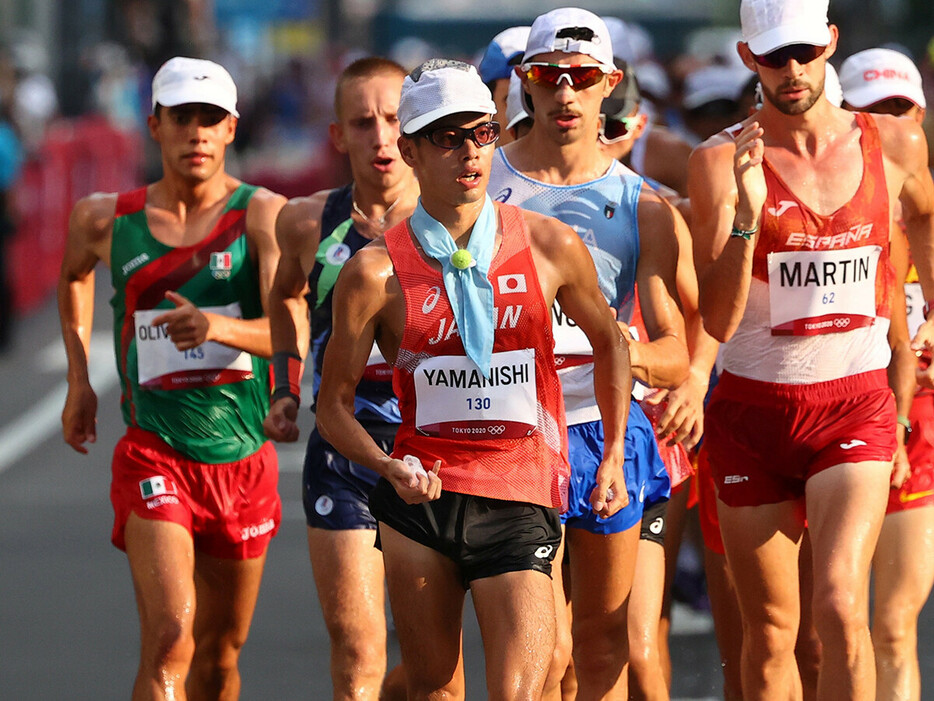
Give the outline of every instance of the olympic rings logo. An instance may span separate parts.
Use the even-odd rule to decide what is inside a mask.
[[[488,432],[492,435],[499,435],[505,432],[506,428],[504,425],[497,425],[488,427]]]
[[[834,320],[834,325],[838,328],[844,328],[849,326],[851,320],[848,318],[839,318]]]

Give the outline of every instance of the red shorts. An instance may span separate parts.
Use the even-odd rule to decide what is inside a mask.
[[[695,468],[685,447],[680,443],[671,446],[667,445],[667,438],[661,439],[656,434],[656,441],[658,448],[659,454],[668,472],[671,484],[671,494],[678,492],[689,478],[694,474]],[[653,430],[657,428],[658,422],[667,405],[667,401],[657,404],[640,401],[640,405],[652,426]]]
[[[891,460],[897,447],[895,434],[896,416],[894,397],[888,386],[885,369],[806,386],[759,382],[724,372],[706,410],[705,444],[720,498],[727,506],[754,506],[796,499],[804,495],[806,481],[815,474],[839,464]]]
[[[914,399],[909,414],[912,430],[908,445],[908,456],[911,467],[911,474],[899,490],[891,490],[886,514],[895,513],[919,507],[934,505],[934,392],[924,391],[917,394]]]
[[[705,546],[710,550],[721,555],[726,554],[720,530],[716,502],[717,496],[714,478],[708,456],[706,447],[702,446],[698,454],[696,476],[694,481],[697,485],[698,517]]]
[[[278,529],[281,518],[281,503],[277,488],[278,478],[278,462],[274,446],[268,441],[255,453],[239,461],[220,464],[199,463],[173,449],[155,434],[138,428],[130,427],[115,447],[112,470],[111,499],[115,514],[112,543],[125,551],[124,528],[131,512],[144,519],[169,521],[183,525],[192,535],[196,550],[215,557],[244,560],[261,556]]]

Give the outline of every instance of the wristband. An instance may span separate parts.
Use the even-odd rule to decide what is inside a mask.
[[[271,367],[273,390],[271,397],[271,403],[285,397],[291,397],[300,407],[300,387],[304,364],[298,355],[288,352],[275,352],[272,357]]]
[[[741,238],[745,240],[750,240],[752,236],[759,230],[758,223],[753,229],[749,230],[738,229],[735,225],[732,228],[730,235],[730,237]]]
[[[905,428],[904,439],[904,443],[907,444],[909,439],[912,432],[912,428],[910,420],[906,417],[898,414],[897,419],[897,423],[901,425]]]

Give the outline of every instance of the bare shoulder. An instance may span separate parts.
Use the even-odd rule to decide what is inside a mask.
[[[89,243],[98,243],[107,239],[111,235],[116,209],[118,193],[103,193],[97,192],[78,200],[72,211],[70,221],[70,232],[72,236],[77,236]]]
[[[560,260],[562,255],[570,248],[581,244],[579,237],[571,227],[557,219],[549,216],[523,209],[521,211],[525,219],[533,248],[539,251],[551,260]]]
[[[338,285],[356,296],[368,296],[378,293],[384,293],[390,280],[395,278],[394,270],[390,256],[384,240],[378,239],[371,242],[356,252],[342,267],[338,281]]]
[[[247,206],[247,223],[248,229],[253,225],[259,225],[265,228],[269,225],[274,224],[276,216],[287,201],[285,197],[262,187],[257,189],[251,198]]]
[[[282,208],[276,221],[276,233],[280,247],[298,251],[305,246],[312,244],[317,245],[320,234],[321,220],[325,204],[331,190],[325,190],[306,196],[290,199]]]
[[[915,172],[925,167],[927,162],[927,155],[926,138],[921,126],[913,120],[882,114],[870,114],[870,119],[874,120],[878,130],[880,141],[884,156],[890,161],[910,172]]]

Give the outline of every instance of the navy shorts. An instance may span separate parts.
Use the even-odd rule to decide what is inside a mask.
[[[306,452],[302,480],[302,498],[308,526],[328,530],[376,529],[376,520],[371,516],[368,504],[369,495],[379,478],[378,474],[366,467],[347,460],[325,441],[315,429],[310,436]],[[365,425],[368,432],[384,452],[391,453],[397,425],[393,424]]]
[[[561,540],[560,518],[557,509],[523,502],[508,501],[443,491],[439,499],[427,503],[408,505],[386,479],[380,479],[371,495],[370,503],[371,512],[378,521],[389,526],[407,538],[436,551],[453,561],[459,568],[463,587],[467,589],[472,581],[515,571],[535,570],[551,576],[551,564]]]
[[[629,499],[629,504],[611,517],[603,518],[593,513],[590,503],[590,496],[596,484],[596,472],[602,459],[604,443],[603,423],[598,421],[568,426],[571,473],[569,489],[569,508],[562,516],[562,522],[569,527],[582,529],[598,534],[622,533],[641,521],[646,506],[666,501],[670,495],[670,477],[660,456],[651,424],[637,401],[632,400],[625,435],[625,458],[624,469]]]

